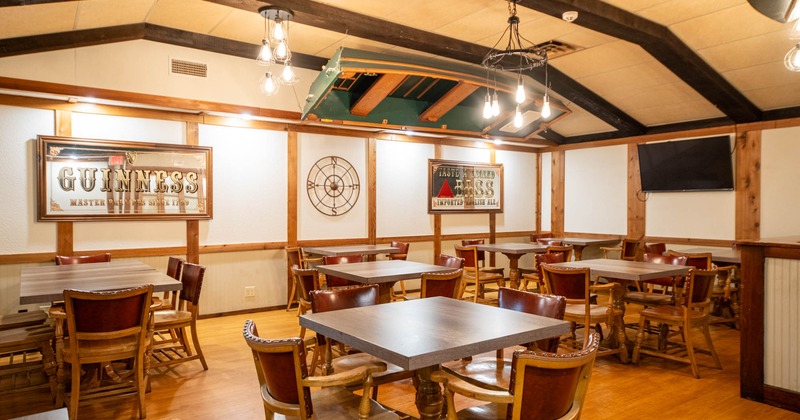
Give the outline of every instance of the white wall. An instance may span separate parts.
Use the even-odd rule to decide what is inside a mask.
[[[797,160],[800,156],[800,127],[794,127],[762,131],[761,181],[761,238],[796,235],[800,234],[800,217],[798,217],[798,208],[800,204],[800,165]]]
[[[536,230],[536,182],[537,176],[536,155],[531,153],[496,151],[496,163],[503,164],[504,181],[503,213],[498,213],[496,217],[496,232],[527,231]]]
[[[565,232],[577,232],[624,235],[627,231],[627,145],[621,145],[565,151],[565,215],[564,228]]]
[[[376,193],[377,237],[416,235],[433,235],[433,216],[427,213],[428,159],[434,158],[434,145],[388,141],[378,141],[376,147],[376,174],[378,187]]]

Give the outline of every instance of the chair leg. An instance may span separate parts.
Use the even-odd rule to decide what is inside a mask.
[[[296,286],[294,282],[291,282],[291,288],[288,299],[286,310],[289,311],[291,306],[296,300]]]
[[[692,373],[695,378],[698,379],[700,378],[698,366],[697,366],[695,354],[691,337],[690,324],[686,321],[683,326],[680,327],[684,335],[685,339],[685,344],[687,352],[687,356],[691,365]]]
[[[721,363],[718,355],[714,347],[712,340],[711,340],[709,324],[706,321],[703,325],[703,331],[705,338],[707,346],[711,354],[717,369],[722,369]]]
[[[401,293],[404,301],[405,300],[407,299],[407,295],[405,285],[404,280],[401,280],[400,283]],[[376,390],[377,392],[377,387]]]
[[[71,385],[69,405],[68,410],[69,418],[72,420],[77,420],[78,416],[78,405],[80,394],[80,381],[81,363],[73,362],[70,367],[71,369]]]
[[[635,343],[631,359],[632,363],[637,364],[639,363],[640,353],[641,346],[644,340],[645,336],[645,324],[647,321],[645,317],[640,317],[639,322],[639,326],[635,338]]]
[[[146,356],[140,353],[140,357],[135,361],[136,377],[136,385],[138,400],[140,419],[146,419],[146,405],[145,401],[146,387],[145,372],[143,366],[143,360]]]
[[[192,339],[195,350],[204,369],[204,370],[208,370],[208,367],[201,349],[197,333],[197,329],[196,322],[193,320],[191,324]]]

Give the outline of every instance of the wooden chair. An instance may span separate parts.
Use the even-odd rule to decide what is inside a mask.
[[[682,285],[682,276],[676,277],[667,277],[643,281],[636,287],[645,286],[648,290],[629,291],[623,297],[624,303],[635,303],[640,304],[646,307],[662,305],[674,305],[676,292]],[[687,259],[685,256],[676,256],[648,253],[643,254],[643,261],[648,262],[680,266],[685,266]],[[659,286],[661,291],[656,293],[655,286]]]
[[[292,338],[272,340],[260,338],[254,321],[247,320],[244,326],[243,335],[246,342],[251,349],[260,387],[260,394],[263,402],[266,419],[273,419],[275,414],[281,414],[287,418],[306,419],[372,419],[389,420],[400,419],[397,415],[385,408],[369,397],[373,383],[372,375],[385,370],[385,365],[378,363],[365,364],[353,369],[328,376],[310,376],[306,364],[306,346],[301,338]],[[362,391],[361,395],[354,395],[347,387],[359,387]],[[321,388],[312,393],[311,388]]]
[[[442,369],[446,372],[473,384],[486,388],[504,391],[509,389],[512,367],[511,360],[504,357],[504,349],[498,349],[492,354],[485,354],[442,364]],[[538,315],[556,319],[564,319],[567,299],[561,296],[547,295],[507,288],[500,288],[498,307],[506,309]],[[519,343],[529,350],[537,350],[554,353],[558,350],[559,342],[559,336],[530,343]]]
[[[497,274],[504,275],[504,268],[498,267],[486,266],[486,259],[485,252],[481,250],[478,250],[477,253],[478,264],[481,271],[489,273],[493,273]],[[482,245],[486,242],[484,239],[475,239],[471,240],[462,240],[462,247],[470,246],[475,245]]]
[[[565,253],[565,261],[572,261],[574,254],[574,249],[572,245],[565,245],[561,246],[553,245],[549,245],[546,249],[545,254],[558,253]]]
[[[647,244],[646,243],[644,252],[647,253],[660,254],[664,254],[666,251],[666,244],[662,242],[658,242],[660,243],[655,243]]]
[[[170,255],[165,273],[169,276],[179,281],[181,280],[181,276],[184,260]],[[180,291],[165,291],[161,300],[161,305],[153,309],[159,310],[176,309],[177,301],[177,297]]]
[[[522,275],[522,278],[520,290],[527,290],[529,282],[532,282],[536,284],[537,291],[540,293],[547,293],[546,287],[541,270],[541,264],[551,264],[565,262],[567,261],[566,252],[547,252],[543,254],[534,254],[534,260],[536,268],[536,272],[533,274],[526,273]],[[548,247],[548,251],[550,251],[553,247]]]
[[[566,297],[567,303],[564,319],[571,322],[571,337],[575,346],[577,342],[575,331],[578,324],[583,325],[588,330],[584,335],[584,347],[589,337],[588,327],[593,326],[600,332],[599,323],[605,323],[619,347],[600,351],[600,355],[618,354],[623,363],[627,363],[628,358],[623,325],[623,311],[613,307],[615,289],[619,286],[615,283],[611,283],[600,285],[590,285],[590,268],[565,268],[542,264],[542,270],[546,286],[549,292],[553,294]],[[608,291],[608,300],[606,304],[592,304],[591,295],[593,291]]]
[[[197,332],[197,319],[199,312],[199,300],[206,267],[186,262],[183,266],[181,278],[182,288],[179,295],[176,309],[154,311],[154,328],[156,332],[153,342],[153,368],[196,360],[200,360],[204,370],[209,370],[201,349]],[[191,338],[194,349],[194,355],[189,340],[186,328],[191,329]]]
[[[35,310],[26,312],[9,314],[5,315],[0,315],[0,331],[17,328],[42,325],[46,321],[48,317],[47,313],[42,310]]]
[[[294,278],[291,271],[292,267],[296,266],[302,269],[306,269],[309,268],[309,263],[321,262],[323,258],[310,258],[304,253],[300,247],[286,247],[285,251],[287,259],[287,273],[289,282],[288,282],[290,291],[287,300],[287,305],[286,310],[288,311],[293,303],[295,303],[296,293]]]
[[[461,299],[461,292],[463,292],[462,280],[463,270],[459,268],[452,272],[430,273],[423,273],[421,277],[421,289],[420,298],[425,298],[439,296],[457,299]]]
[[[374,356],[364,353],[348,354],[333,358],[333,344],[330,339],[318,333],[316,338],[318,351],[323,355],[322,371],[326,374],[335,374],[378,362],[385,364],[386,370],[373,375],[374,383],[373,398],[377,398],[378,385],[412,377],[413,372],[404,370],[398,366],[389,364]],[[312,311],[316,313],[379,304],[379,284],[369,284],[331,289],[310,291]]]
[[[464,259],[459,257],[452,256],[445,254],[439,254],[436,259],[435,264],[441,266],[455,268],[464,268]]]
[[[399,248],[401,252],[387,254],[387,257],[391,260],[407,260],[408,252],[410,244],[406,242],[391,241],[391,246]],[[399,283],[401,290],[401,297],[403,300],[407,300],[407,295],[404,280],[400,280]],[[392,298],[393,300],[397,297],[394,295],[394,291],[392,288]]]
[[[478,252],[475,246],[471,246],[461,247],[456,244],[455,248],[457,256],[464,259],[464,277],[462,295],[468,284],[474,284],[474,291],[473,300],[476,304],[479,298],[484,298],[484,286],[488,283],[495,283],[500,287],[504,287],[504,278],[502,274],[482,271],[480,267]]]
[[[720,360],[714,348],[709,329],[709,315],[711,304],[710,295],[719,270],[701,270],[693,269],[686,280],[681,304],[677,306],[662,306],[646,308],[640,313],[639,327],[632,356],[632,361],[637,364],[642,353],[691,364],[692,375],[696,378],[700,378],[696,360],[695,353],[702,351],[694,348],[690,332],[693,327],[698,327],[702,329],[708,349],[702,352],[711,353],[716,369],[722,369]],[[669,342],[666,327],[660,330],[657,348],[652,349],[643,347],[646,331],[644,327],[646,322],[657,323],[667,326],[674,326],[679,329],[683,338],[683,343]]]
[[[80,256],[69,256],[57,255],[55,258],[56,265],[60,265],[81,264],[88,263],[111,262],[111,253],[105,253],[103,254]]]
[[[1,317],[7,322],[0,331],[0,384],[9,385],[0,387],[0,396],[12,393],[21,392],[49,387],[52,399],[55,399],[57,391],[56,372],[56,359],[53,351],[54,327],[50,325],[45,325],[39,315],[35,312],[37,316],[28,319]],[[38,380],[37,372],[42,372],[44,377],[43,382]],[[44,311],[37,311],[45,316]]]
[[[509,387],[501,391],[483,388],[454,377],[442,371],[434,372],[431,376],[433,380],[444,384],[448,420],[467,419],[501,419],[524,420],[579,419],[582,410],[594,362],[598,352],[600,337],[595,333],[588,336],[585,347],[578,352],[563,354],[548,353],[537,351],[515,351],[512,357],[513,368]],[[475,406],[456,412],[454,399],[456,393],[476,400],[490,402],[490,404]]]
[[[64,362],[71,365],[71,386],[68,406],[70,419],[74,420],[78,418],[78,404],[81,399],[89,399],[96,400],[102,397],[117,397],[126,393],[136,395],[140,418],[146,418],[145,394],[148,372],[146,368],[147,341],[151,316],[150,306],[153,289],[152,284],[141,287],[114,291],[94,292],[71,290],[64,290],[64,297],[68,336],[64,340],[62,355]],[[99,386],[82,390],[81,383],[82,365],[95,363],[106,364],[116,361],[132,359],[133,371],[128,379],[120,375],[108,385],[101,379]]]
[[[673,250],[667,250],[666,255],[673,256],[683,256],[687,258],[686,265],[696,268],[700,270],[709,270],[713,268],[712,257],[712,253],[686,253]]]
[[[735,328],[739,329],[739,315],[740,311],[739,296],[739,291],[741,290],[739,269],[736,265],[717,267],[718,273],[717,280],[714,285],[711,296],[712,304],[712,315],[710,321],[711,324],[722,323],[729,323]]]
[[[347,256],[323,256],[323,263],[326,265],[336,264],[357,263],[363,261],[363,255],[349,255]],[[325,283],[328,288],[350,286],[359,285],[360,283],[334,276],[324,275]]]
[[[619,259],[624,260],[632,261],[636,260],[640,247],[641,241],[636,239],[624,238],[617,247],[599,247],[603,253],[603,258],[609,258],[609,253],[619,252]]]
[[[305,314],[312,310],[311,299],[310,295],[312,291],[321,289],[318,271],[313,268],[307,269],[303,269],[293,266],[292,271],[296,285],[299,316]],[[317,365],[321,362],[322,357],[316,344],[316,339],[313,339],[313,342],[307,343],[307,348],[313,349],[314,353],[311,366],[311,373],[315,372]],[[301,326],[300,333],[300,338],[305,341],[306,327]]]
[[[564,244],[562,240],[546,238],[539,238],[538,240],[537,238],[537,243],[544,245],[551,246],[563,246]]]

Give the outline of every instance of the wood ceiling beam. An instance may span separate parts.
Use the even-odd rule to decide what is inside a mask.
[[[762,119],[762,113],[758,108],[676,36],[669,28],[604,2],[593,0],[519,0],[520,5],[560,19],[564,11],[573,10],[579,12],[579,18],[572,23],[598,32],[639,45],[681,79],[735,122],[742,123],[756,121]]]
[[[407,76],[403,74],[395,74],[390,73],[381,75],[355,103],[350,109],[350,113],[358,116],[365,117],[405,80]]]
[[[145,32],[146,23],[137,23],[112,27],[98,28],[65,32],[4,39],[0,40],[0,57],[5,57],[26,54],[45,52],[64,49],[84,47],[119,42],[142,39]]]
[[[309,0],[269,0],[269,4],[290,8],[295,12],[294,22],[362,38],[475,64],[480,63],[490,48],[364,15]],[[586,110],[626,135],[642,134],[646,131],[643,125],[598,95],[551,66],[548,70],[548,79],[552,90],[562,97]],[[258,8],[266,3],[255,0],[206,0],[211,2],[256,13]],[[539,69],[525,73],[544,85],[545,79],[543,70]]]
[[[460,82],[442,96],[434,103],[428,107],[425,111],[420,114],[420,121],[427,122],[435,122],[445,114],[451,110],[478,89],[477,85]]]

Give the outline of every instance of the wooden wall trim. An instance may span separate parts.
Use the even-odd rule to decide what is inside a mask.
[[[551,223],[550,230],[554,236],[559,236],[563,235],[565,227],[564,213],[565,205],[565,152],[561,150],[551,152],[552,165],[551,188]]]
[[[299,209],[298,190],[299,156],[298,149],[298,136],[296,131],[290,129],[287,133],[287,240],[288,246],[293,247],[297,246],[298,234],[298,213]]]
[[[442,254],[441,248],[442,236],[442,214],[433,214],[433,231],[434,229],[433,238],[433,254],[432,258],[436,259],[438,255]],[[434,147],[434,159],[442,159],[442,145],[437,143]]]
[[[73,222],[66,221],[56,222],[56,255],[65,255],[69,256],[73,255],[74,247],[73,226]],[[57,136],[72,136],[72,113],[68,110],[55,110],[54,121],[55,124],[54,131]]]
[[[199,246],[199,220],[186,220],[186,260],[191,263],[199,264]],[[194,146],[199,145],[199,124],[196,122],[186,122],[185,126],[186,144]]]
[[[542,163],[542,157],[539,152],[536,156],[536,180],[535,191],[536,197],[535,218],[535,228],[536,232],[542,232]]]
[[[737,133],[735,145],[736,156],[735,163],[735,239],[740,240],[756,240],[760,238],[761,202],[761,131],[748,131]]]
[[[644,199],[644,195],[641,190],[641,183],[639,162],[638,147],[634,144],[628,144],[627,197],[627,237],[632,238],[640,238],[644,236],[646,232],[646,203]]]
[[[732,248],[734,241],[730,240],[705,239],[699,238],[686,238],[670,237],[646,236],[643,238],[646,243],[663,242],[668,244],[681,245],[702,246]]]
[[[376,140],[370,137],[367,141],[367,183],[368,187],[367,191],[368,207],[368,232],[369,244],[376,244],[377,228],[377,196],[376,192],[377,188],[377,165]]]
[[[496,213],[488,213],[489,235],[489,243],[496,243]],[[496,267],[496,253],[492,252],[493,253],[489,253],[489,266]],[[495,165],[496,161],[496,149],[492,148],[490,151],[490,163]]]

